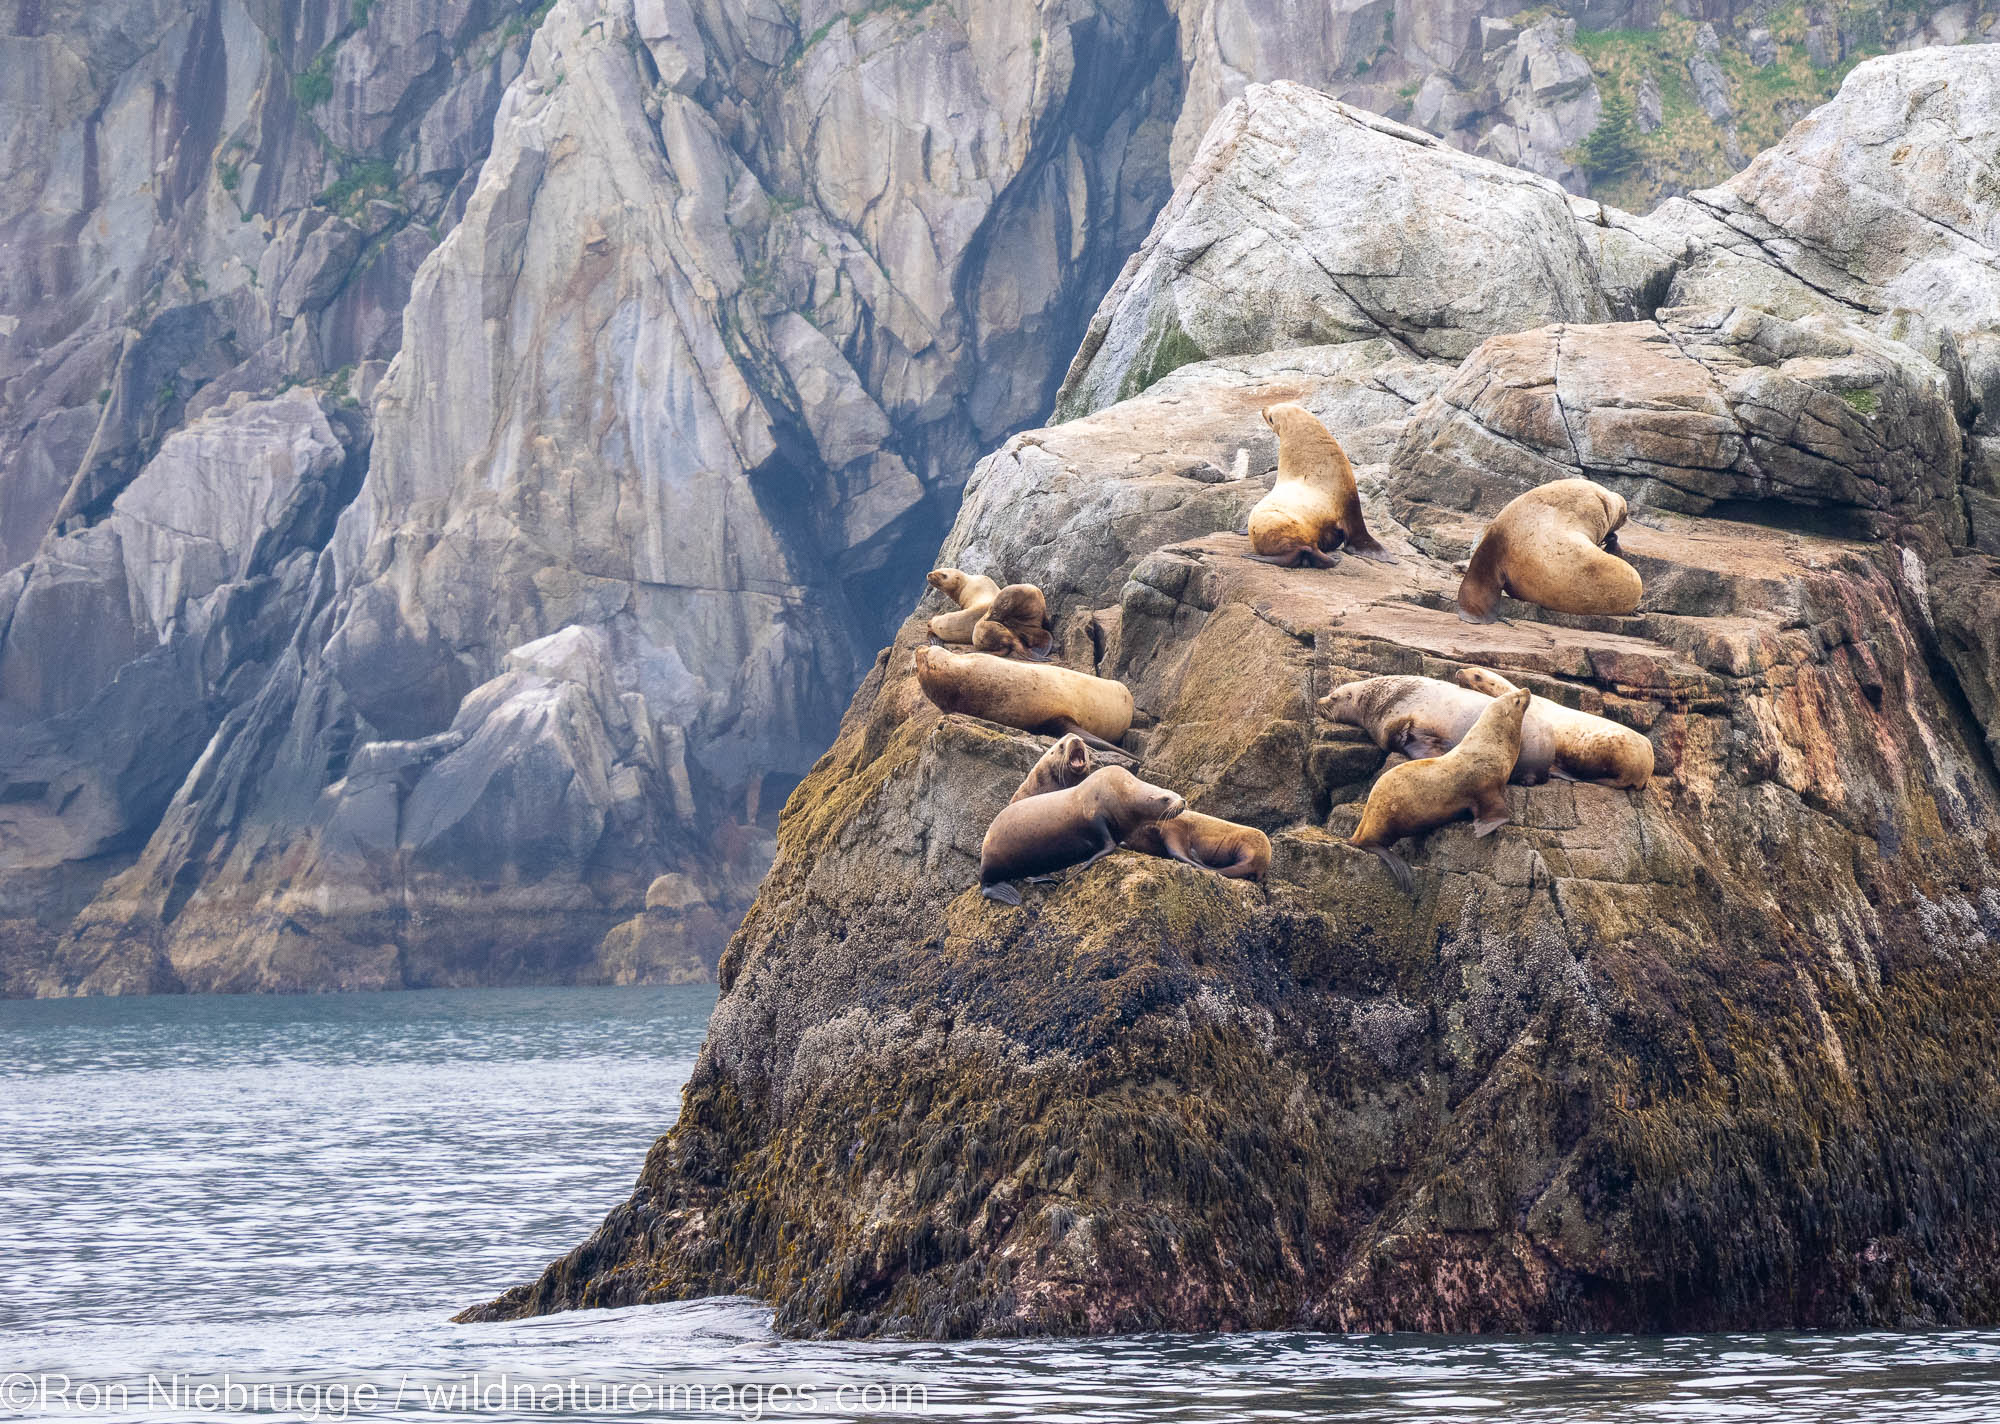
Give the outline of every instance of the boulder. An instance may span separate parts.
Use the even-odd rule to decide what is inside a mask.
[[[1225,211],[1280,210],[1362,173],[1380,133],[1328,101],[1255,90],[1219,124],[1078,358],[1078,418],[1008,441],[976,471],[941,560],[1044,585],[1068,664],[1127,684],[1137,713],[1123,747],[1141,775],[1270,834],[1275,859],[1261,886],[1124,851],[999,906],[976,887],[981,836],[1047,740],[931,706],[912,674],[931,606],[913,609],[779,821],[777,860],[717,968],[721,997],[673,1129],[649,1153],[634,1191],[580,1247],[466,1320],[737,1293],[768,1300],[786,1333],[947,1337],[1255,1329],[1652,1332],[1989,1325],[2000,1290],[1989,1230],[2000,1194],[2000,784],[1993,757],[1992,559],[1959,548],[1962,457],[1980,415],[1950,321],[1897,337],[1857,301],[1775,310],[1745,298],[1615,315],[1566,225],[1510,261],[1568,275],[1581,314],[1486,330],[1449,373],[1416,346],[1438,294],[1402,286],[1366,340],[1312,341],[1272,323],[1263,349],[1189,362],[1116,401],[1144,311],[1245,328],[1302,281],[1292,242],[1224,261]],[[1507,788],[1509,823],[1485,839],[1456,821],[1414,840],[1415,894],[1347,843],[1386,755],[1356,729],[1319,722],[1315,699],[1349,678],[1480,666],[1646,737],[1655,773],[1638,791],[1560,781]],[[1462,623],[1451,600],[1484,516],[1527,485],[1580,471],[1630,490],[1637,516],[1619,536],[1647,591],[1630,617],[1563,616],[1514,602],[1496,625]],[[1280,393],[1312,408],[1353,451],[1370,526],[1399,560],[1291,571],[1252,561],[1237,522],[1271,479],[1256,408]],[[1253,187],[1244,175],[1260,105],[1322,116]],[[1323,206],[1315,251],[1359,251],[1381,206]],[[1511,217],[1488,201],[1451,228],[1472,251]],[[1703,260],[1701,241],[1663,250],[1683,274]]]
[[[1138,393],[1179,365],[1210,357],[1379,338],[1420,359],[1461,359],[1488,336],[1564,321],[1607,321],[1630,304],[1625,268],[1635,259],[1667,271],[1671,258],[1633,244],[1624,229],[1587,222],[1557,183],[1457,152],[1427,135],[1348,107],[1296,84],[1255,86],[1216,120],[1193,167],[1095,314],[1057,399],[1058,417],[1082,415]]]

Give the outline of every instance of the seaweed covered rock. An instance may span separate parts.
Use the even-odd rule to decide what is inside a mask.
[[[1001,907],[974,888],[980,836],[1046,742],[929,705],[911,671],[935,599],[913,611],[779,821],[777,861],[719,966],[723,993],[674,1130],[653,1147],[633,1195],[579,1248],[471,1319],[737,1292],[765,1297],[793,1333],[961,1335],[1166,1329],[1671,1330],[1987,1323],[2000,1311],[2000,782],[1986,741],[1994,711],[1991,561],[1962,547],[1959,482],[1977,403],[1960,397],[1945,345],[1839,315],[1713,304],[1625,321],[1576,291],[1577,314],[1489,332],[1456,370],[1385,337],[1189,363],[1135,397],[1011,442],[980,464],[943,558],[1045,586],[1066,662],[1127,683],[1139,714],[1124,744],[1142,776],[1271,835],[1274,865],[1262,886],[1123,851]],[[1483,840],[1461,821],[1414,842],[1415,896],[1345,842],[1385,756],[1362,732],[1315,719],[1316,696],[1353,677],[1473,666],[1637,730],[1653,746],[1655,776],[1638,792],[1560,781],[1506,790],[1511,822]],[[1524,485],[1581,472],[1654,496],[1620,537],[1648,592],[1631,617],[1562,616],[1510,602],[1503,624],[1466,625],[1450,602],[1481,517]],[[1286,571],[1251,561],[1237,527],[1272,475],[1262,403],[1299,399],[1355,450],[1371,527],[1401,560]],[[1153,251],[1216,175],[1198,162],[1156,232]],[[1217,128],[1241,133],[1265,99],[1254,90]],[[1945,140],[1912,120],[1913,165]],[[1717,257],[1691,238],[1680,271]]]

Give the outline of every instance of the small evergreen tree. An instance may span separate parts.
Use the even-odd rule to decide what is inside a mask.
[[[1612,93],[1604,100],[1598,122],[1577,149],[1577,163],[1592,180],[1615,179],[1630,171],[1639,161],[1641,156],[1635,144],[1636,130],[1634,107],[1630,99],[1620,90]]]

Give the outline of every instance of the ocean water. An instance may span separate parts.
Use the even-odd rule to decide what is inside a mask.
[[[1988,1421],[2000,1419],[2000,1333],[1544,1338],[1341,1337],[1280,1334],[1047,1342],[795,1342],[777,1337],[758,1303],[731,1299],[477,1327],[450,1324],[452,1312],[527,1277],[578,1241],[628,1191],[649,1142],[671,1120],[715,995],[700,987],[0,1003],[0,1418],[282,1419],[932,1419],[1013,1421],[1433,1420],[1582,1421]]]

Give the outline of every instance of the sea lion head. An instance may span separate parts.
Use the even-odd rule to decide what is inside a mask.
[[[1330,721],[1372,730],[1383,717],[1394,710],[1412,691],[1420,689],[1427,679],[1390,675],[1359,678],[1336,687],[1317,701],[1316,708],[1320,715]]]
[[[1284,401],[1265,406],[1260,413],[1265,424],[1278,434],[1281,440],[1297,437],[1327,437],[1326,427],[1305,406],[1296,401]]]
[[[965,583],[967,576],[959,569],[946,567],[932,570],[927,575],[927,582],[929,586],[955,599]]]
[[[1122,767],[1108,766],[1091,773],[1082,786],[1097,793],[1103,800],[1116,803],[1126,811],[1128,817],[1140,823],[1172,819],[1186,810],[1185,800],[1177,793],[1144,781]]]
[[[1051,749],[1052,753],[1057,754],[1071,776],[1078,781],[1092,770],[1092,755],[1089,747],[1078,734],[1070,733],[1060,738]]]
[[[1514,685],[1499,675],[1485,668],[1468,666],[1457,669],[1453,679],[1458,685],[1491,697],[1505,696],[1516,690]]]
[[[1604,507],[1606,522],[1606,534],[1607,538],[1626,522],[1628,515],[1627,500],[1621,495],[1593,482],[1593,486]]]
[[[1366,714],[1361,705],[1364,686],[1368,679],[1360,679],[1337,687],[1318,699],[1316,706],[1320,715],[1329,721],[1357,726],[1362,725]]]
[[[1528,689],[1521,688],[1497,698],[1481,715],[1482,723],[1489,717],[1494,719],[1495,727],[1517,742],[1532,694]]]

